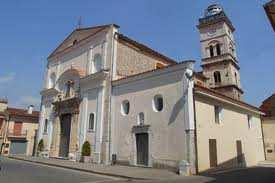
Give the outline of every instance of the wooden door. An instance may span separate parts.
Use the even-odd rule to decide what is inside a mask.
[[[209,139],[209,153],[210,165],[211,169],[213,167],[217,167],[217,148],[216,139]]]
[[[148,166],[148,134],[146,133],[142,133],[140,134],[136,134],[136,138],[137,154],[137,164],[139,165],[143,165]]]
[[[59,156],[62,157],[68,157],[69,149],[70,140],[71,122],[71,116],[70,114],[66,114],[61,116],[60,125],[61,123],[60,130],[60,139]]]
[[[22,133],[22,124],[24,123],[17,121],[14,123],[14,132],[13,130],[14,135],[16,135],[20,136]]]
[[[237,156],[237,160],[238,164],[241,164],[243,161],[243,157],[242,146],[242,142],[239,140],[236,141]]]

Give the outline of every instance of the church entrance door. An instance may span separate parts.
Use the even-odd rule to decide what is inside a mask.
[[[146,133],[139,133],[141,134],[136,134],[136,138],[137,152],[137,165],[149,166],[148,165],[148,153],[149,155],[148,150],[148,134]]]
[[[71,126],[71,121],[72,115],[70,114],[65,114],[61,116],[60,123],[61,123],[60,128],[60,142],[59,153],[59,157],[68,157],[69,151],[70,138]]]

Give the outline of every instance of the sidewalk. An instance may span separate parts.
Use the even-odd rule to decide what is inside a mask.
[[[174,172],[173,172],[166,170],[160,169],[146,168],[126,166],[121,166],[117,165],[113,166],[109,166],[100,164],[82,163],[70,161],[69,160],[51,159],[41,158],[37,157],[17,156],[9,156],[9,158],[14,159],[26,161],[36,163],[52,166],[65,168],[82,171],[98,174],[103,175],[112,176],[120,178],[130,179],[143,180],[154,180],[173,179],[177,179],[182,177],[178,175]]]
[[[258,166],[263,167],[270,167],[274,168],[275,166],[275,161],[270,161],[266,160],[266,161],[259,162],[258,165]]]

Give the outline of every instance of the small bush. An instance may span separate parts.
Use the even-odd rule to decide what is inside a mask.
[[[44,149],[44,142],[42,138],[39,142],[39,143],[37,148],[38,152],[42,152]]]
[[[87,141],[85,141],[82,147],[82,150],[81,155],[84,156],[90,156],[91,154],[91,150],[90,143]]]

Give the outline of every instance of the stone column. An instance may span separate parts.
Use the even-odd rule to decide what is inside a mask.
[[[104,81],[103,94],[103,115],[102,131],[102,139],[101,150],[100,155],[101,163],[106,164],[110,164],[110,160],[109,155],[110,157],[109,150],[109,146],[110,140],[109,142],[110,119],[109,109],[110,101],[110,88],[110,84],[109,80],[105,80],[107,81]]]
[[[56,116],[54,120],[53,127],[52,140],[50,150],[50,157],[57,157],[59,156],[59,152],[60,138],[60,117],[58,116]]]
[[[79,114],[72,114],[71,125],[71,130],[69,149],[69,153],[71,153],[75,155],[79,148],[78,141],[78,118]]]

